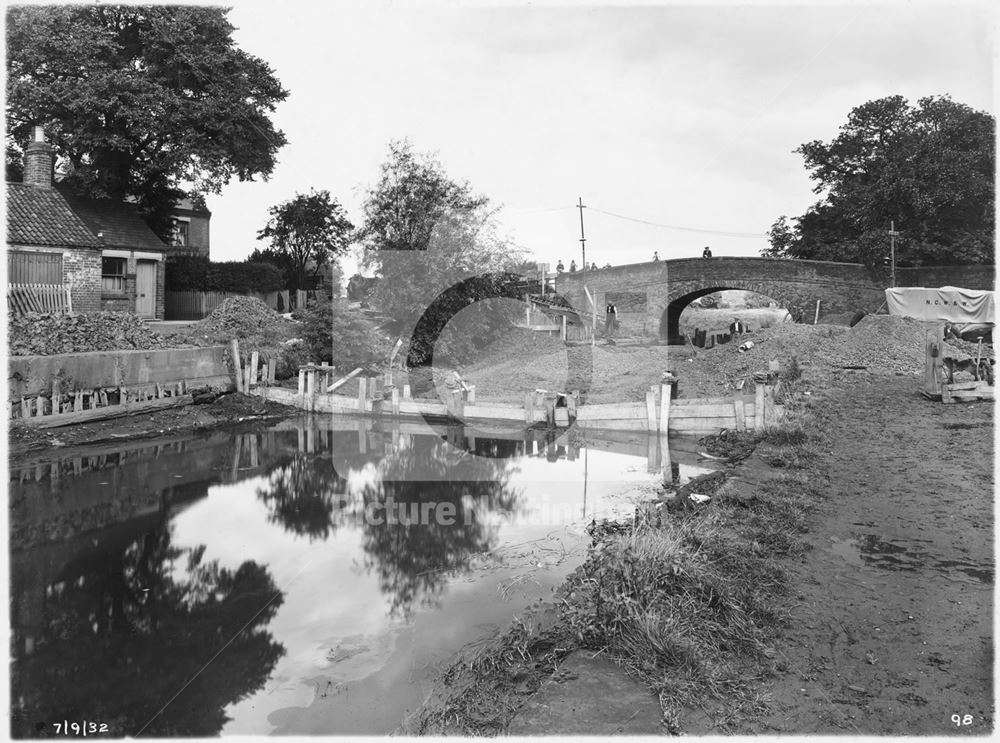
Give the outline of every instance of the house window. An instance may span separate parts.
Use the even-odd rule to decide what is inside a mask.
[[[106,293],[125,293],[126,289],[125,277],[126,267],[126,258],[102,257],[102,291]]]
[[[189,222],[175,219],[173,223],[174,234],[173,241],[173,245],[184,247],[189,244]]]
[[[63,262],[61,253],[41,253],[13,250],[8,252],[8,284],[26,284],[63,285]]]

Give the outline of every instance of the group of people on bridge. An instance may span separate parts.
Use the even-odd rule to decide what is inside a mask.
[[[566,269],[561,259],[559,259],[556,266],[556,272],[559,274],[565,273]],[[712,252],[710,246],[705,246],[702,253],[702,258],[712,258]],[[571,260],[569,268],[569,273],[575,273],[578,269],[577,265],[575,260]],[[592,262],[589,267],[589,270],[594,271],[598,270],[597,262]],[[654,251],[652,262],[658,262],[660,259],[657,251]],[[609,261],[604,267],[605,269],[613,267]]]

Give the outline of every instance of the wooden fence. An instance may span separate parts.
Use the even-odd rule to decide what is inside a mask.
[[[273,309],[282,312],[290,311],[289,300],[289,292],[287,290],[278,292],[240,294],[232,292],[214,292],[169,291],[165,292],[165,320],[201,320],[210,314],[228,298],[239,296],[251,296],[259,299]]]
[[[8,301],[8,309],[11,315],[33,312],[38,313],[63,314],[72,313],[72,302],[70,288],[64,285],[36,284],[9,284],[7,293]]]

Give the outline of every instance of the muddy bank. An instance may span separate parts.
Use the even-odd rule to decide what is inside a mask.
[[[37,429],[15,421],[9,424],[8,443],[9,461],[40,450],[106,441],[148,438],[171,434],[199,431],[246,421],[285,417],[299,412],[294,409],[258,398],[232,392],[219,396],[207,395],[212,401],[144,414],[49,429]]]
[[[774,700],[760,727],[740,731],[808,734],[921,735],[987,735],[992,731],[995,712],[993,691],[994,499],[994,410],[989,402],[944,405],[921,398],[912,379],[855,373],[834,386],[815,390],[812,407],[823,443],[808,471],[811,478],[822,483],[825,497],[806,541],[812,549],[788,565],[795,606],[777,645],[784,670],[769,687]]]
[[[637,534],[635,524],[622,523],[596,534],[592,559],[565,584],[553,605],[524,617],[487,647],[472,648],[445,671],[433,694],[402,728],[410,734],[503,734],[540,687],[559,680],[559,665],[577,649],[610,657],[643,680],[662,706],[664,730],[677,733],[925,735],[988,734],[993,730],[993,492],[993,407],[989,402],[947,405],[920,397],[918,378],[863,372],[805,375],[797,427],[756,448],[717,491],[708,507],[666,513],[662,521],[675,531],[693,527],[698,552],[721,565],[722,575],[702,580],[727,601],[726,561],[743,581],[764,586],[771,616],[752,612],[738,651],[731,638],[715,645],[726,649],[717,659],[698,637],[708,628],[717,633],[720,623],[700,621],[698,601],[681,600],[682,608],[658,654],[640,641],[620,605],[656,606],[664,598],[596,588],[626,585],[615,576],[627,564],[631,581],[638,572],[633,559],[615,546]],[[646,586],[685,597],[682,586]],[[686,616],[698,631],[677,636]],[[692,565],[680,554],[674,562],[692,576]],[[721,551],[710,545],[720,534],[729,540]],[[700,531],[699,519],[717,531]]]

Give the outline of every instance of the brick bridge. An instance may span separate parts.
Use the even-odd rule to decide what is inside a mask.
[[[630,334],[657,335],[671,342],[680,342],[679,320],[682,310],[696,298],[721,290],[749,290],[768,297],[785,307],[801,307],[811,319],[818,299],[820,303],[820,318],[858,310],[875,311],[884,300],[884,289],[889,286],[888,269],[880,276],[859,264],[762,258],[723,257],[710,259],[692,258],[624,265],[590,271],[560,274],[556,280],[556,291],[580,311],[590,310],[582,287],[585,275],[588,290],[595,296],[599,318],[608,300],[615,302],[622,327]],[[975,265],[971,266],[931,266],[897,269],[897,286],[926,287],[955,286],[969,289],[994,290],[994,266]]]

